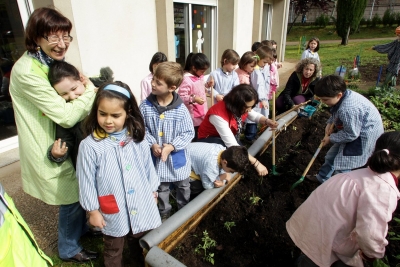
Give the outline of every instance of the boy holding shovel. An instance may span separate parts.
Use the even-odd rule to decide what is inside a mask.
[[[381,117],[375,106],[367,99],[363,96],[346,88],[345,82],[340,76],[334,75],[329,75],[324,77],[316,84],[314,93],[322,102],[330,107],[331,116],[328,120],[325,130],[325,136],[322,141],[324,146],[330,143],[334,143],[325,156],[325,161],[316,176],[307,175],[306,178],[312,181],[322,183],[329,179],[333,174],[347,172],[365,165],[374,148],[376,141],[384,131]],[[337,131],[330,130],[333,122]]]

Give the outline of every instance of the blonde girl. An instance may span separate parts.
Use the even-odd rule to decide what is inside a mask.
[[[257,57],[258,57],[254,52],[250,51],[248,51],[243,54],[239,62],[238,66],[240,67],[235,70],[237,72],[239,79],[240,84],[250,84],[250,75],[254,70],[257,64]]]

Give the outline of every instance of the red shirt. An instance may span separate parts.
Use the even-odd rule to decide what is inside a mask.
[[[198,139],[201,139],[209,137],[219,137],[219,134],[214,125],[210,123],[209,118],[212,114],[220,117],[228,122],[230,129],[235,136],[238,130],[238,126],[236,120],[234,116],[231,112],[226,109],[225,101],[220,101],[209,109],[204,119],[200,125],[198,131]],[[248,114],[246,113],[241,116],[243,123],[246,119]]]

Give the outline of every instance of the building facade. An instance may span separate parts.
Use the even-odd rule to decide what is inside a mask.
[[[91,77],[99,75],[100,68],[108,66],[114,71],[114,80],[123,81],[129,85],[138,100],[140,96],[140,82],[149,72],[149,63],[154,53],[158,51],[165,53],[170,61],[176,61],[184,65],[186,57],[190,52],[203,52],[211,60],[211,71],[220,66],[220,58],[224,50],[230,48],[236,50],[239,55],[251,50],[251,45],[256,41],[273,38],[278,44],[278,60],[284,61],[287,25],[289,10],[289,0],[113,0],[0,0],[0,61],[9,60],[14,62],[25,52],[24,37],[24,30],[30,14],[38,7],[54,7],[72,21],[73,27],[71,34],[74,39],[69,48],[66,60],[78,68],[84,75]]]

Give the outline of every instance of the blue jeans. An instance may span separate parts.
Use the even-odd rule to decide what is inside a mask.
[[[83,249],[79,242],[80,237],[87,232],[88,228],[86,221],[86,212],[81,206],[79,202],[66,205],[61,205],[59,209],[58,237],[58,245],[59,257],[62,259],[67,259],[73,257]]]
[[[257,132],[257,124],[255,123],[247,123],[246,126],[244,134],[245,134],[245,138],[250,141],[251,141],[256,138]]]
[[[350,169],[342,170],[335,170],[334,167],[334,160],[337,155],[339,151],[340,144],[334,144],[328,151],[325,157],[325,161],[324,163],[321,167],[317,175],[317,179],[322,183],[329,179],[332,175],[339,173],[344,173],[352,171]]]

